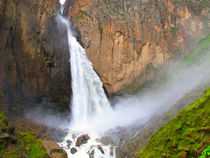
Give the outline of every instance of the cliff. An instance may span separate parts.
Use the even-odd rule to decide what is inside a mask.
[[[0,0],[0,54],[1,58],[0,67],[0,88],[5,97],[8,104],[11,105],[9,111],[16,110],[14,105],[24,105],[24,109],[28,107],[30,108],[34,105],[40,104],[46,107],[62,110],[69,108],[69,104],[71,91],[70,84],[70,73],[69,58],[66,29],[59,25],[56,20],[56,16],[60,7],[58,1],[52,0]]]
[[[64,14],[72,19],[74,28],[80,33],[78,37],[87,52],[88,58],[92,61],[94,68],[100,76],[109,95],[116,94],[120,94],[125,92],[132,91],[132,87],[137,85],[138,87],[147,81],[153,79],[156,75],[155,70],[163,64],[168,64],[173,63],[174,60],[182,57],[193,49],[194,45],[209,32],[209,8],[210,4],[207,0],[201,1],[191,0],[187,1],[173,0],[166,0],[162,1],[152,0],[101,0],[97,1],[91,0],[67,0]]]

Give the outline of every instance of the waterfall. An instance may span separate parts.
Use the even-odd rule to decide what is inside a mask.
[[[92,64],[87,57],[85,51],[73,35],[70,25],[69,21],[61,17],[62,22],[67,26],[68,30],[68,39],[70,58],[71,69],[72,81],[72,90],[73,92],[71,108],[72,110],[72,121],[75,123],[79,123],[83,122],[87,123],[89,118],[90,118],[95,115],[101,114],[106,111],[110,111],[111,107],[103,89],[103,85],[99,77],[95,71],[94,70]]]
[[[65,137],[63,142],[59,143],[62,148],[68,153],[68,157],[75,158],[87,158],[91,157],[98,158],[115,158],[115,153],[114,148],[110,145],[104,145],[98,141],[99,136],[98,133],[91,132],[87,130],[87,126],[91,128],[94,132],[94,127],[90,125],[92,120],[99,117],[103,118],[107,113],[112,113],[112,109],[110,104],[104,91],[102,82],[97,74],[94,70],[92,64],[86,55],[85,51],[74,36],[73,33],[70,22],[59,14],[59,18],[62,22],[67,28],[70,59],[70,63],[72,82],[72,90],[73,94],[72,97],[72,101],[70,105],[72,110],[71,118],[71,123],[69,126],[69,134]],[[88,134],[90,138],[87,143],[79,147],[76,144],[78,138],[84,134]],[[64,8],[62,4],[60,11],[62,15]],[[72,153],[71,149],[77,150],[77,153]],[[64,0],[62,3],[66,2]],[[71,145],[68,143],[71,142]]]

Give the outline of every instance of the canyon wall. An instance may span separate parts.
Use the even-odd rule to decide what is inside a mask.
[[[25,105],[24,108],[39,104],[56,109],[69,109],[69,104],[71,91],[70,84],[69,55],[68,51],[67,34],[64,26],[60,26],[56,19],[60,5],[58,1],[52,0],[0,0],[0,55],[1,59],[0,66],[0,88],[6,99],[6,101],[10,106],[11,109],[17,110],[15,105]]]
[[[209,3],[207,0],[201,1],[191,0],[187,1],[175,0],[67,0],[64,14],[68,17],[72,19],[74,28],[80,33],[78,38],[86,50],[88,57],[92,62],[95,70],[100,76],[109,95],[116,94],[120,94],[125,92],[132,91],[139,87],[145,82],[154,78],[157,70],[162,64],[168,64],[190,52],[199,40],[209,33],[210,23],[210,14]]]

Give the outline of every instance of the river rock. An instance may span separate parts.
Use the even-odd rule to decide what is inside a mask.
[[[103,155],[104,153],[104,152],[103,148],[99,145],[97,145],[98,150],[100,150]]]
[[[74,146],[72,149],[71,147],[71,153],[74,154],[78,151],[77,150]]]
[[[82,135],[77,138],[76,145],[78,147],[82,145],[82,144],[86,144],[90,138],[88,134],[84,134],[86,135]]]
[[[94,158],[95,150],[93,149],[89,154],[89,158]]]
[[[70,147],[72,143],[72,141],[70,140],[65,141],[67,142],[67,146],[70,150]]]

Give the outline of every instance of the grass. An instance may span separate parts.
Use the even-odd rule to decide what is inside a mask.
[[[205,158],[210,156],[210,146],[206,147],[206,148],[202,153],[202,155],[198,158]]]
[[[46,151],[43,149],[43,145],[41,141],[42,140],[37,140],[34,136],[29,133],[18,132],[16,131],[14,135],[16,137],[17,141],[16,143],[11,144],[8,140],[4,140],[0,139],[0,158],[11,158],[26,157],[26,156],[30,158],[45,158],[47,155]],[[0,114],[0,121],[7,120],[7,118],[1,111]],[[0,123],[0,127],[2,127],[9,126],[6,123]],[[6,148],[10,146],[13,146],[14,149],[10,150],[12,149]],[[1,132],[0,130],[0,135],[3,134],[2,130]]]
[[[46,152],[43,148],[43,145],[41,141],[36,139],[35,136],[32,135],[28,133],[21,133],[20,132],[21,138],[23,141],[24,146],[26,150],[26,154],[31,158],[42,158],[46,157],[47,153]]]
[[[207,88],[204,96],[192,104],[187,108],[180,111],[178,115],[167,124],[164,126],[157,132],[153,135],[146,146],[141,150],[139,154],[139,158],[145,158],[168,157],[172,158],[185,157],[185,156],[190,157],[198,157],[205,154],[209,154],[209,141],[210,137],[209,132],[210,128],[209,124],[210,116],[210,108],[209,110],[210,102],[210,88]]]
[[[183,66],[183,64],[190,66],[193,68],[198,65],[202,63],[204,60],[209,59],[210,53],[210,34],[207,35],[207,36],[199,41],[195,50],[194,50],[183,58],[177,65],[172,68],[172,71],[176,71],[174,70],[178,69]]]

